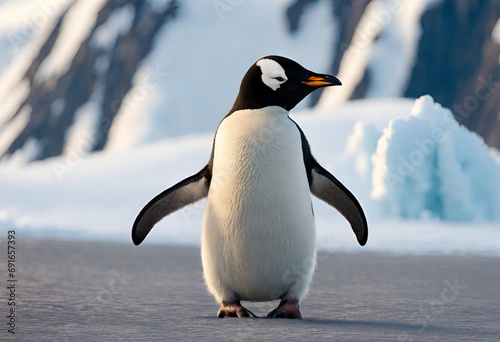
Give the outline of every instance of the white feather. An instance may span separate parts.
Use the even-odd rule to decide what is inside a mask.
[[[314,271],[316,254],[315,241],[315,228],[309,188],[304,164],[299,130],[288,117],[288,112],[280,107],[273,106],[261,109],[237,111],[223,120],[217,132],[214,149],[213,174],[207,201],[202,238],[202,259],[205,279],[209,290],[219,302],[238,299],[242,300],[265,301],[277,299],[283,296],[300,300],[305,296]]]
[[[273,60],[269,59],[261,59],[255,64],[261,68],[262,75],[261,76],[263,83],[269,87],[275,92],[280,86],[282,84],[286,82],[288,78],[287,77],[284,68],[277,62]]]

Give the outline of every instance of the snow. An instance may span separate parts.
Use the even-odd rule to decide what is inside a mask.
[[[9,123],[9,129],[1,132],[3,133],[0,136],[0,156],[2,156],[8,149],[11,144],[27,125],[29,122],[31,115],[31,106],[24,106],[17,116],[12,119]]]
[[[90,1],[78,0],[73,4],[65,15],[62,22],[59,34],[53,47],[50,53],[40,66],[35,77],[35,81],[42,82],[50,78],[57,78],[66,72],[69,68],[73,59],[84,40],[88,38],[93,28],[99,12],[106,2],[106,0],[94,0]]]
[[[359,176],[359,181],[363,183],[366,186],[370,186],[373,167],[371,156],[375,153],[378,140],[382,136],[382,132],[376,128],[373,124],[368,124],[362,121],[357,121],[353,129],[352,133],[347,140],[347,144],[344,156],[343,163],[347,166],[353,166],[352,172]]]
[[[20,34],[30,33],[30,30],[24,31],[28,27],[35,26],[40,27],[58,17],[61,13],[73,0],[53,0],[49,1],[45,0],[9,0],[0,5],[0,34],[7,32],[8,33],[18,32]]]
[[[36,159],[37,155],[40,153],[41,149],[40,143],[37,139],[33,138],[29,138],[23,145],[20,149],[16,150],[13,154],[6,158],[6,159],[3,163],[7,169],[15,170],[31,162]]]
[[[69,4],[70,0],[55,0],[50,2],[39,0],[27,0],[23,1],[10,1],[0,5],[0,40],[8,39],[7,52],[4,47],[0,52],[7,64],[1,72],[0,83],[0,102],[4,105],[0,106],[0,133],[4,134],[5,127],[1,125],[11,118],[16,110],[29,94],[29,82],[23,79],[27,70],[54,28],[60,14]],[[12,62],[7,65],[8,60]]]
[[[3,98],[2,106],[0,106],[0,133],[2,130],[14,116],[19,105],[26,99],[30,92],[29,81],[23,80],[14,87],[6,94],[2,94],[0,88],[0,98]]]
[[[163,96],[158,91],[158,87],[163,83],[169,74],[158,65],[154,68],[150,66],[139,69],[134,75],[132,79],[132,86],[123,99],[119,110],[110,128],[107,142],[105,148],[107,150],[116,150],[125,149],[136,144],[147,135],[149,126],[147,118],[148,102]],[[177,120],[171,120],[173,124]]]
[[[317,106],[324,110],[333,108],[340,103],[342,103],[349,99],[357,84],[361,81],[371,53],[375,39],[380,33],[383,27],[383,18],[381,14],[385,13],[383,2],[380,0],[375,0],[369,3],[358,24],[354,32],[351,43],[344,53],[339,68],[338,77],[342,82],[343,86],[337,89],[330,88],[326,88],[323,93]]]
[[[331,1],[321,0],[312,4],[301,20],[301,29],[294,35],[289,34],[287,20],[284,14],[288,1],[258,1],[227,2],[231,8],[220,17],[212,1],[182,2],[176,19],[168,19],[156,36],[153,50],[141,65],[141,76],[135,77],[132,91],[137,99],[120,108],[107,148],[119,148],[168,137],[173,137],[188,133],[213,132],[219,121],[230,109],[236,97],[242,77],[251,65],[266,55],[281,55],[300,62],[304,67],[317,72],[327,72],[331,63],[334,26],[332,19]],[[123,136],[134,137],[125,142],[119,137]],[[143,84],[149,78],[155,80],[149,84]],[[150,72],[155,70],[161,71],[157,74]],[[133,133],[134,127],[139,128]]]
[[[93,93],[88,102],[76,110],[74,120],[72,125],[66,133],[66,140],[63,153],[64,156],[73,155],[81,156],[91,152],[93,147],[96,142],[96,139],[100,138],[97,129],[99,120],[101,113],[102,89],[98,89]]]
[[[9,145],[26,126],[29,120],[31,109],[25,105],[15,117],[16,110],[20,107],[30,93],[30,82],[23,77],[53,30],[59,17],[71,2],[71,0],[25,0],[23,1],[10,1],[0,4],[0,42],[7,40],[8,43],[6,47],[0,44],[0,53],[3,57],[5,64],[0,76],[0,117],[0,155],[6,151]],[[39,142],[32,140],[26,143],[21,150],[8,158],[9,167],[32,160],[40,150]]]
[[[170,1],[164,0],[146,0],[147,5],[155,12],[158,13],[164,13],[170,5]]]
[[[392,6],[393,1],[386,0],[384,4],[388,19],[384,23],[385,25],[380,36],[374,46],[368,67],[368,71],[371,77],[370,82],[370,86],[367,92],[367,97],[387,97],[400,96],[409,79],[411,71],[415,61],[418,44],[420,36],[420,20],[426,6],[427,0],[409,1],[402,1],[396,6]]]
[[[338,76],[344,85],[338,89],[327,88],[320,99],[319,106],[324,109],[332,108],[349,99],[366,72],[369,74],[369,85],[366,97],[391,97],[400,96],[409,78],[415,59],[421,31],[420,24],[421,16],[438,0],[395,1],[391,0],[374,0],[368,5],[355,30],[352,41],[341,61]]]
[[[135,16],[135,9],[132,4],[128,4],[114,11],[109,17],[105,23],[99,26],[93,34],[91,39],[91,43],[104,48],[109,48],[113,46],[118,38],[130,30]]]
[[[492,38],[494,41],[495,42],[500,45],[500,18],[495,25],[492,31]]]
[[[114,48],[119,38],[129,32],[133,24],[135,16],[135,6],[130,3],[116,9],[108,18],[105,23],[99,25],[93,33],[90,39],[90,44],[99,47],[103,52],[96,58],[94,65],[94,70],[97,75],[104,75],[109,68],[113,55]]]
[[[378,167],[379,160],[372,155],[380,153],[378,149],[383,139],[403,153],[408,153],[414,138],[425,139],[425,127],[440,127],[450,134],[449,145],[457,156],[446,150],[447,157],[440,156],[447,167],[436,171],[456,172],[484,192],[488,186],[492,189],[498,189],[494,182],[499,176],[498,165],[478,137],[462,128],[446,121],[448,112],[425,97],[416,102],[406,99],[366,100],[352,101],[328,111],[310,110],[293,112],[292,116],[303,129],[310,143],[314,156],[356,195],[366,212],[369,224],[370,234],[367,246],[360,248],[346,220],[332,208],[313,198],[320,250],[356,252],[384,252],[400,254],[443,254],[470,253],[480,255],[500,255],[500,230],[498,221],[487,221],[478,214],[472,222],[452,222],[425,215],[411,220],[401,218],[396,215],[384,215],[380,208],[385,204],[380,198],[371,198],[370,169]],[[167,139],[122,150],[112,150],[86,155],[68,155],[14,168],[0,167],[0,227],[7,229],[15,226],[21,236],[32,237],[125,242],[130,243],[131,226],[140,209],[154,196],[181,180],[199,171],[208,162],[213,137],[213,133],[190,135]],[[204,208],[204,200],[167,217],[154,228],[146,240],[146,244],[166,244],[199,245]],[[469,169],[456,169],[452,159],[464,161],[468,155],[479,164]],[[454,200],[467,201],[459,196],[476,196],[442,187],[442,193]],[[423,197],[418,188],[407,186],[407,197]],[[480,213],[487,213],[480,206],[488,205],[484,202],[474,204]],[[395,167],[388,163],[388,171]],[[424,169],[432,167],[426,162]]]

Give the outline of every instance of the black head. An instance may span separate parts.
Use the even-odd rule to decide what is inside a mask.
[[[246,109],[256,109],[274,105],[279,106],[287,110],[291,110],[304,98],[310,93],[316,89],[323,87],[337,85],[341,85],[340,80],[333,76],[315,73],[306,69],[294,61],[284,57],[278,56],[268,56],[260,59],[252,65],[245,75],[241,84],[239,93],[231,111]]]

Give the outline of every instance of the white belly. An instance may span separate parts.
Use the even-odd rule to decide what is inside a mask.
[[[202,241],[202,258],[205,278],[210,291],[221,301],[232,292],[241,300],[270,300],[279,298],[290,291],[299,291],[298,297],[305,295],[315,266],[315,229],[309,187],[304,164],[299,130],[287,116],[287,112],[279,107],[269,107],[264,109],[237,111],[221,122],[215,141],[213,175],[207,200]]]

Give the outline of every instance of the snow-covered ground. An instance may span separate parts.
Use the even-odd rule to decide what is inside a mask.
[[[314,156],[356,195],[366,212],[370,232],[367,246],[360,248],[346,220],[332,208],[313,198],[317,223],[319,249],[353,252],[380,251],[394,253],[463,253],[500,255],[500,198],[494,195],[500,183],[500,168],[495,151],[489,151],[480,138],[455,124],[449,112],[433,102],[429,96],[416,101],[404,99],[378,99],[352,101],[328,110],[301,110],[291,114],[303,129],[310,142]],[[132,223],[143,205],[159,192],[201,169],[207,163],[214,134],[205,133],[164,140],[120,150],[113,150],[87,155],[76,150],[61,157],[21,166],[14,162],[0,164],[0,226],[2,230],[17,227],[20,236],[129,242]],[[154,228],[144,243],[199,245],[204,206],[203,201],[168,216]],[[441,137],[424,152],[416,140],[435,139],[438,130],[445,132],[446,139]],[[397,173],[406,166],[398,157],[406,158],[414,170],[408,173]],[[439,203],[442,210],[432,210],[428,203]],[[402,215],[395,207],[404,209],[413,215]],[[390,173],[401,178],[399,182],[394,183]]]

